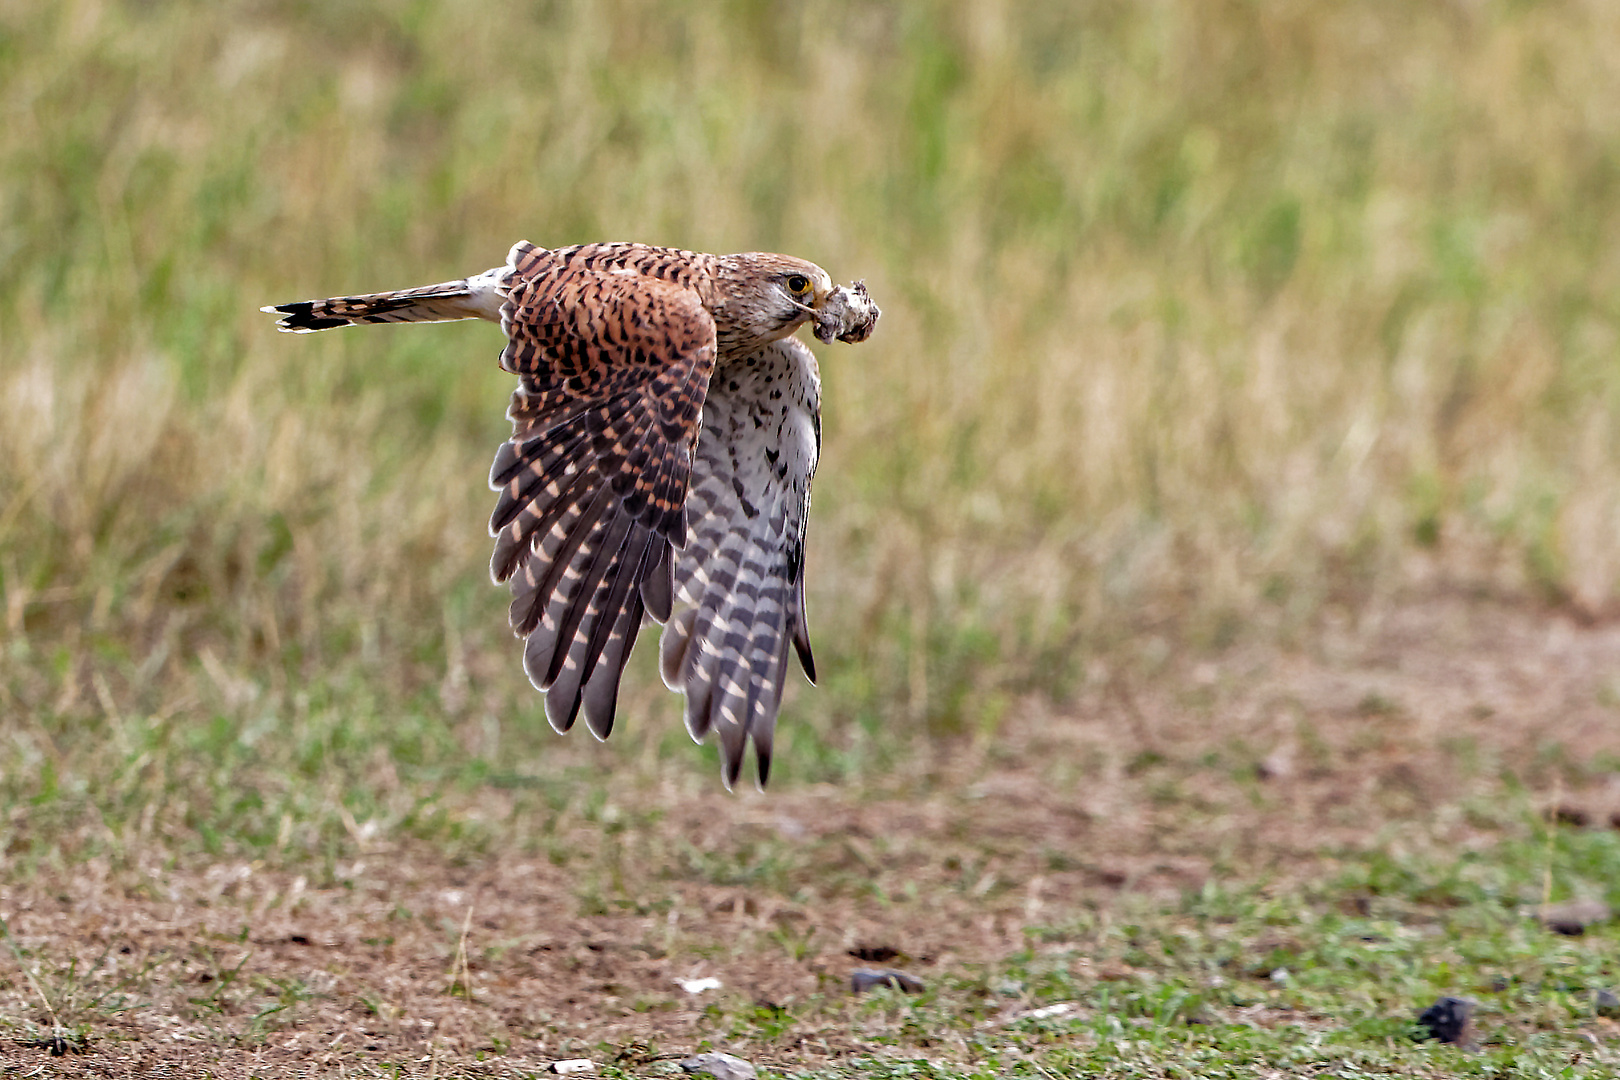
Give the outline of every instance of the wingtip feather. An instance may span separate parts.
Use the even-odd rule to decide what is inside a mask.
[[[796,632],[793,639],[793,644],[803,670],[809,682],[814,686],[817,681],[816,666],[808,637]]]

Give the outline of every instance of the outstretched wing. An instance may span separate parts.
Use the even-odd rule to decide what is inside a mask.
[[[754,743],[761,787],[768,778],[774,729],[787,674],[790,642],[812,682],[815,676],[804,611],[803,556],[811,481],[819,455],[819,379],[814,354],[799,340],[787,337],[717,371],[709,389],[687,505],[691,529],[687,545],[674,554],[675,606],[661,639],[661,668],[666,684],[686,694],[686,725],[694,738],[701,741],[712,729],[719,732],[724,782],[730,788],[740,773],[747,740]]]
[[[686,502],[695,445],[716,352],[715,323],[691,288],[621,269],[597,269],[587,260],[558,260],[553,253],[522,243],[512,250],[508,297],[499,314],[509,340],[500,364],[521,377],[508,412],[515,432],[495,457],[490,483],[500,494],[489,528],[496,542],[490,570],[495,580],[511,582],[513,629],[525,638],[524,669],[546,697],[547,718],[558,731],[569,730],[582,708],[591,731],[604,739],[612,728],[619,680],[646,610],[662,622],[671,615],[671,549],[687,542]]]

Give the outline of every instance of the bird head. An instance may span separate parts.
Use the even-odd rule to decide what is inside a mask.
[[[877,309],[865,296],[864,287],[857,294],[833,284],[829,275],[820,267],[805,260],[779,254],[755,252],[722,257],[719,275],[725,280],[714,312],[721,338],[742,345],[761,345],[790,335],[807,323],[814,323],[816,335],[823,341],[864,339],[877,316]]]

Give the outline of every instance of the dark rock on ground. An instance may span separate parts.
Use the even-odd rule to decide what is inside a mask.
[[[925,987],[923,981],[907,973],[894,969],[858,968],[851,972],[850,978],[852,991],[857,994],[863,993],[881,986],[891,986],[908,993],[918,993],[923,991]]]
[[[1426,1032],[1421,1038],[1432,1038],[1444,1043],[1466,1045],[1471,1042],[1471,1019],[1474,1003],[1466,999],[1451,997],[1442,997],[1418,1016],[1417,1024]]]

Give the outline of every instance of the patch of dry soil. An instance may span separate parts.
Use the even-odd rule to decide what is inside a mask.
[[[1620,627],[1489,601],[1434,596],[1327,627],[1309,651],[1245,645],[1213,658],[1169,661],[1151,677],[1098,672],[1073,703],[1059,709],[1028,702],[992,737],[941,747],[890,795],[813,788],[733,797],[716,790],[671,800],[667,788],[625,795],[624,829],[567,821],[558,858],[506,852],[463,866],[432,850],[382,845],[305,874],[239,863],[147,867],[136,873],[93,864],[58,878],[0,885],[0,911],[39,976],[37,991],[10,955],[0,954],[0,1015],[13,1021],[0,1044],[0,1070],[11,1076],[370,1075],[395,1062],[414,1075],[510,1075],[579,1056],[637,1065],[690,1054],[702,1040],[765,1064],[805,1067],[867,1050],[883,1024],[849,1003],[848,972],[874,960],[929,977],[995,963],[1030,944],[1024,932],[1142,893],[1171,895],[1216,877],[1324,875],[1344,853],[1388,842],[1462,845],[1489,838],[1507,774],[1574,824],[1620,828]],[[771,1044],[731,1045],[728,1016],[783,1006],[816,1019]],[[40,992],[91,1036],[84,1052],[57,1057],[25,1040],[27,1024],[50,1027]],[[721,988],[691,995],[677,979],[718,978]]]

